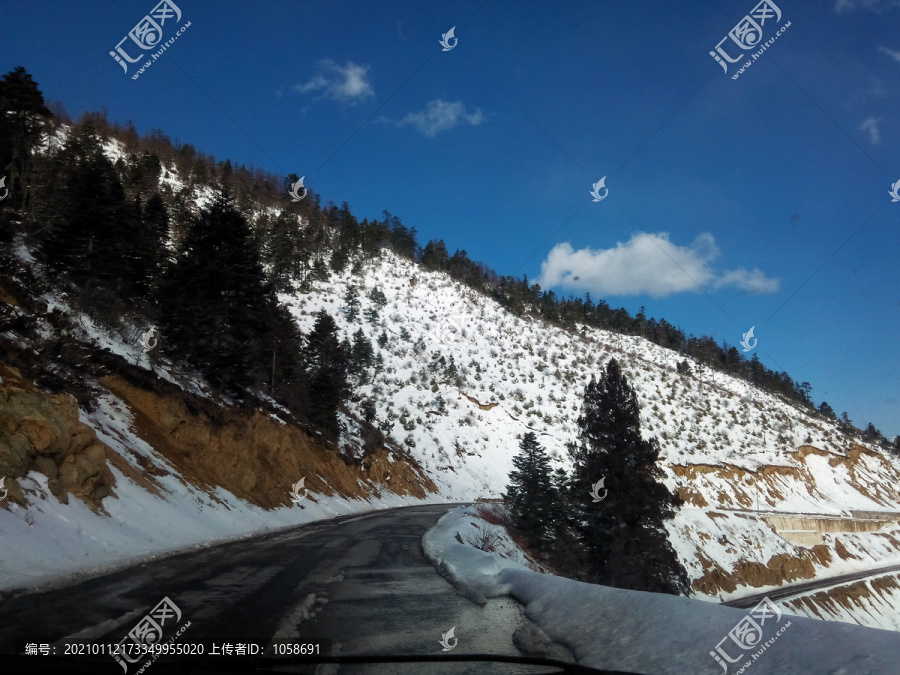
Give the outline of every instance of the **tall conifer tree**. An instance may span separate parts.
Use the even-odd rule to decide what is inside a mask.
[[[556,515],[553,508],[556,495],[554,490],[550,462],[544,448],[540,445],[534,432],[526,432],[519,445],[520,453],[513,458],[514,469],[510,474],[506,493],[503,497],[515,525],[525,536],[530,547],[538,552],[547,550]]]
[[[160,294],[161,318],[166,330],[164,337],[166,342],[201,369],[215,384],[238,389],[249,384],[266,373],[271,352],[264,353],[270,346],[270,323],[275,313],[274,298],[266,281],[249,225],[237,210],[228,192],[221,192],[210,207],[195,219],[185,238],[182,250],[164,281]]]
[[[660,450],[655,437],[645,441],[640,434],[640,410],[635,393],[615,359],[611,359],[599,380],[592,378],[585,390],[582,414],[578,420],[580,442],[569,447],[574,463],[573,487],[575,497],[576,525],[596,583],[628,589],[681,594],[689,592],[688,576],[669,543],[663,521],[674,516],[674,509],[680,502],[661,481],[663,474],[657,463]],[[603,479],[604,485],[593,489]],[[597,502],[592,494],[600,495]]]

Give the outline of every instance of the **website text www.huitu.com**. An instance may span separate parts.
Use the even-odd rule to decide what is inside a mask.
[[[192,24],[188,20],[175,34],[171,39],[164,43],[158,51],[150,55],[151,59],[146,62],[130,79],[135,80],[157,60],[168,47],[172,45],[185,30]]]
[[[792,624],[789,621],[777,631],[772,638],[765,642],[759,650],[751,655],[751,660],[746,661],[741,668],[736,671],[736,675],[740,675],[750,668],[750,667],[763,653],[770,646],[774,643],[787,628]]]
[[[759,50],[755,53],[751,54],[751,60],[749,60],[730,78],[735,80],[759,58],[767,48],[773,44],[776,39],[792,24],[788,20],[775,34],[775,36],[765,42]]]

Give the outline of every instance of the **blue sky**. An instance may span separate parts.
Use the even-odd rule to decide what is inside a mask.
[[[896,0],[779,0],[780,20],[769,11],[760,45],[782,32],[737,80],[731,78],[759,47],[743,50],[727,35],[757,5],[753,0],[612,2],[411,1],[407,2],[176,2],[181,13],[162,26],[165,41],[190,21],[190,27],[137,79],[130,79],[147,55],[125,73],[109,53],[156,4],[151,2],[38,3],[0,2],[0,70],[25,65],[49,100],[60,100],[73,118],[87,110],[105,110],[112,121],[133,121],[141,135],[155,128],[218,158],[300,176],[327,201],[347,201],[358,217],[377,217],[385,208],[418,230],[421,243],[437,236],[503,274],[524,274],[563,295],[590,293],[635,313],[640,306],[694,334],[738,345],[742,334],[754,325],[759,357],[767,366],[813,384],[813,397],[849,414],[858,427],[871,421],[889,437],[900,433],[898,338],[900,334],[900,205],[887,194],[900,176],[900,2]],[[726,73],[710,54],[724,37],[721,49],[732,58],[745,54]],[[605,175],[606,198],[595,203],[588,191]],[[441,36],[455,26],[455,47],[442,52]],[[140,52],[129,38],[122,47],[133,58]]]

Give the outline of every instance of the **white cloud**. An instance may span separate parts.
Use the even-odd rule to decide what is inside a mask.
[[[834,8],[836,13],[847,13],[856,10],[866,10],[878,14],[900,6],[900,0],[836,0]]]
[[[429,137],[434,137],[437,133],[451,129],[461,123],[467,123],[473,126],[480,125],[484,118],[481,110],[476,108],[474,112],[468,113],[462,102],[449,102],[438,98],[429,102],[423,111],[408,114],[398,122],[398,126],[411,125],[425,135]]]
[[[646,294],[656,298],[666,297],[675,293],[689,291],[699,292],[704,285],[713,288],[734,287],[749,293],[773,293],[779,289],[779,281],[768,277],[759,269],[749,270],[741,268],[720,273],[712,269],[711,262],[720,255],[712,234],[703,233],[689,246],[679,246],[670,242],[668,233],[648,234],[633,234],[627,243],[618,242],[615,248],[603,250],[583,249],[575,251],[569,243],[556,244],[542,264],[540,277],[536,280],[543,288],[559,285],[603,295],[631,295]]]
[[[319,68],[315,75],[306,83],[294,85],[293,89],[299,93],[305,93],[317,91],[323,92],[320,98],[329,98],[343,102],[354,104],[370,98],[374,96],[374,89],[366,77],[370,66],[361,66],[349,61],[343,66],[329,59],[319,62]]]
[[[895,60],[895,61],[900,62],[900,51],[896,51],[884,46],[880,46],[879,49],[880,52],[889,56]]]
[[[880,131],[878,125],[881,119],[881,118],[868,117],[860,126],[859,130],[864,131],[869,133],[872,145],[878,145],[880,142]]]

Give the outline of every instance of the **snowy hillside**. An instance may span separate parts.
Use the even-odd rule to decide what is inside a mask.
[[[778,587],[784,579],[793,582],[900,563],[898,460],[848,439],[835,424],[751,387],[746,382],[691,364],[693,374],[681,375],[674,367],[683,357],[644,339],[583,327],[571,332],[527,316],[517,316],[458,283],[385,250],[376,259],[278,297],[307,334],[319,309],[328,311],[348,339],[361,329],[380,359],[341,416],[340,452],[361,459],[363,404],[374,403],[376,424],[389,436],[388,447],[356,473],[320,458],[338,454],[303,437],[316,461],[294,453],[300,431],[276,432],[285,423],[273,407],[250,418],[233,418],[234,428],[269,434],[243,446],[225,438],[219,449],[229,457],[279,449],[284,475],[230,476],[216,472],[220,456],[199,457],[202,444],[170,439],[151,423],[162,411],[173,416],[172,430],[189,418],[181,401],[149,396],[107,375],[91,383],[104,388],[99,407],[77,415],[105,447],[115,488],[97,511],[78,501],[58,502],[46,477],[34,470],[10,492],[13,499],[0,510],[0,537],[15,544],[2,552],[0,587],[37,583],[67,572],[91,570],[166,551],[344,513],[418,501],[467,501],[501,496],[523,433],[534,431],[558,467],[570,468],[566,445],[574,440],[584,386],[613,355],[619,360],[641,404],[642,432],[659,440],[666,485],[687,503],[667,525],[673,545],[692,580],[696,598],[718,602]],[[791,612],[900,630],[900,613],[893,609],[897,584],[890,578],[863,588],[821,593],[784,605]],[[79,315],[77,340],[121,357],[213,406],[228,403],[210,396],[201,378],[180,372],[162,356],[147,357],[136,340],[147,326],[134,326],[130,335],[113,334]],[[305,475],[316,505],[302,511],[289,504],[287,489]],[[42,296],[47,310],[75,314],[63,294]],[[173,167],[162,170],[161,185],[176,191],[185,187]],[[104,150],[114,162],[125,155],[120,143],[108,141]],[[10,391],[28,387],[7,371],[0,381]],[[199,207],[209,202],[212,191],[202,186],[193,192]],[[18,259],[38,269],[26,246],[18,245]],[[27,350],[39,346],[11,333],[4,336]],[[43,334],[52,336],[55,330],[44,315],[38,319]],[[345,298],[354,296],[360,304],[354,319]]]
[[[533,430],[559,466],[570,468],[565,444],[573,439],[584,385],[612,355],[618,357],[637,392],[642,411],[642,431],[659,439],[668,488],[681,494],[687,503],[669,527],[674,545],[693,580],[698,596],[722,601],[780,585],[782,574],[797,580],[899,563],[897,513],[900,509],[897,460],[850,443],[832,423],[757,390],[745,382],[692,365],[697,375],[681,375],[674,370],[678,355],[642,339],[588,328],[573,334],[537,320],[512,316],[495,302],[474,293],[440,273],[431,273],[385,250],[381,260],[365,268],[361,278],[347,273],[315,285],[312,294],[281,295],[304,330],[310,330],[316,311],[325,308],[349,335],[361,328],[374,344],[383,331],[388,335],[383,368],[361,392],[377,403],[377,420],[391,424],[391,436],[410,451],[448,498],[466,500],[501,495],[523,432]],[[853,522],[853,511],[889,512],[871,531],[826,530],[811,547],[798,546],[783,538],[764,516],[806,514]],[[364,311],[376,308],[368,296],[377,286],[388,300],[375,322],[364,320]],[[359,298],[362,310],[354,323],[347,320],[343,299],[349,289]],[[451,357],[463,382],[458,387],[446,373]],[[803,526],[786,534],[796,540]],[[354,445],[352,432],[343,443]]]

